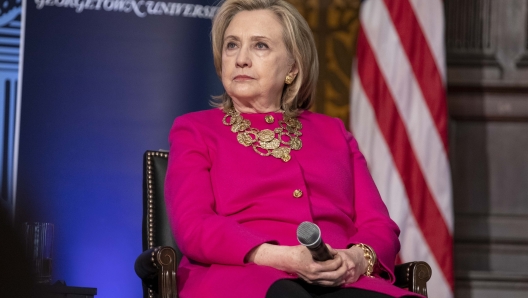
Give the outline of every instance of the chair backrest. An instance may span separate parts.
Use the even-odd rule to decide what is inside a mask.
[[[144,155],[143,174],[143,230],[142,234],[143,246],[143,251],[160,246],[168,246],[172,247],[176,250],[179,264],[182,255],[177,246],[172,233],[167,215],[164,194],[164,186],[168,160],[168,152],[163,150],[155,151],[147,150]]]

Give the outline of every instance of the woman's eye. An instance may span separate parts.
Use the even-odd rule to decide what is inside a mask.
[[[260,42],[256,44],[256,47],[259,49],[266,49],[269,47],[264,43]]]
[[[226,48],[228,49],[232,49],[236,47],[236,44],[232,42],[230,42],[226,44]]]

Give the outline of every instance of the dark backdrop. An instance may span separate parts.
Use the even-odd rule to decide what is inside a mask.
[[[141,297],[141,284],[133,269],[134,260],[141,251],[141,182],[142,154],[147,149],[168,148],[167,136],[174,118],[186,112],[208,108],[209,96],[223,91],[214,71],[209,36],[211,20],[207,18],[163,15],[148,14],[142,18],[131,12],[107,11],[102,8],[76,12],[75,8],[48,6],[38,10],[34,1],[27,1],[23,54],[21,115],[16,218],[19,225],[24,221],[42,221],[55,223],[54,279],[64,279],[68,285],[98,287],[98,297]],[[210,6],[214,1],[185,1]]]

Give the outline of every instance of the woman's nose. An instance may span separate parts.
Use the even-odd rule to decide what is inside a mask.
[[[237,55],[236,62],[237,67],[251,67],[251,61],[248,49],[242,47],[238,53]]]

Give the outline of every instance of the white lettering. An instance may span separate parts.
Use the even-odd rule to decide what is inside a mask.
[[[128,2],[122,2],[123,4],[122,11],[126,12],[127,13],[131,12],[133,9],[132,2],[130,1],[126,1]]]
[[[218,8],[217,6],[207,6],[204,8],[208,9],[209,13],[205,15],[207,16],[205,17],[212,19],[215,15]]]
[[[186,4],[186,7],[183,13],[183,16],[189,17],[194,6],[193,4]]]
[[[66,6],[65,3],[68,0],[55,0],[54,3],[55,6],[60,7]]]
[[[194,10],[192,16],[195,17],[203,17],[203,6],[201,5],[195,5]]]
[[[97,1],[95,6],[95,10],[100,10],[104,0],[95,0]]]
[[[103,5],[103,9],[107,11],[112,11],[114,7],[114,1],[110,0],[104,0]]]
[[[158,2],[156,5],[157,8],[156,9],[160,15],[163,14],[169,14],[170,11],[167,3],[163,2]]]
[[[171,10],[171,15],[175,15],[178,16],[181,14],[181,11],[184,6],[184,4],[180,3],[171,3],[173,4]]]
[[[51,6],[74,9],[77,13],[81,13],[85,10],[97,10],[112,11],[128,13],[132,12],[139,17],[144,17],[147,15],[159,15],[180,16],[197,18],[213,18],[217,8],[216,6],[207,6],[183,3],[169,2],[151,0],[147,1],[141,0],[34,0],[37,9],[40,10],[47,6]]]
[[[36,6],[37,9],[41,9],[43,8],[45,4],[44,0],[35,0]]]
[[[94,8],[94,3],[92,2],[95,2],[91,0],[87,0],[84,2],[80,2],[85,4],[83,5],[85,9],[93,10]]]
[[[145,4],[146,8],[147,6],[147,11],[145,11],[149,14],[153,14],[153,11],[154,1],[147,1]]]
[[[70,2],[70,6],[71,8],[75,8],[75,11],[78,13],[82,12],[85,8],[85,3],[83,2],[79,2],[79,0],[74,0]]]
[[[144,1],[140,1],[136,3],[137,2],[133,1],[132,4],[133,9],[136,15],[140,17],[144,17],[148,14],[146,12],[142,12],[140,9],[140,5],[141,7],[144,3]]]
[[[114,6],[114,11],[124,11],[124,7],[126,2],[123,0],[116,0],[118,1]]]

